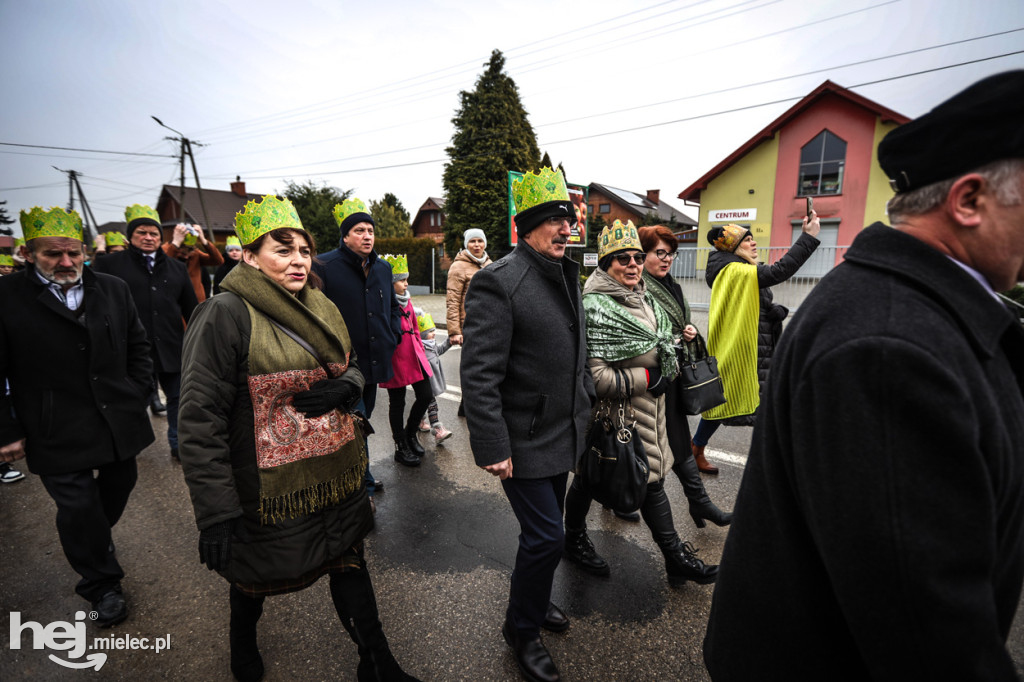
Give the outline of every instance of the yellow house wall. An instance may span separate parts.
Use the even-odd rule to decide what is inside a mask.
[[[875,222],[887,222],[887,217],[885,211],[886,204],[893,194],[889,184],[888,178],[879,165],[877,154],[878,145],[887,133],[897,127],[897,124],[890,122],[883,122],[879,117],[876,121],[872,154],[871,171],[868,184],[865,212],[865,225],[869,225]]]
[[[712,225],[709,221],[710,212],[721,210],[757,208],[757,217],[750,225],[755,241],[767,246],[770,242],[778,151],[778,135],[758,145],[740,160],[711,181],[706,189],[701,192],[697,247],[708,246],[707,235]],[[703,270],[706,266],[706,252],[702,251],[696,267]],[[716,222],[713,226],[720,226],[728,223]],[[748,193],[753,188],[754,194]]]

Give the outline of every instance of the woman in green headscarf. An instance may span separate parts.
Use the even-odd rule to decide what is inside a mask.
[[[604,229],[599,238],[599,267],[585,283],[583,299],[586,314],[588,365],[592,373],[598,398],[617,404],[624,402],[626,413],[635,416],[637,433],[641,440],[650,465],[647,493],[639,511],[664,555],[669,584],[679,585],[691,580],[700,584],[714,583],[719,566],[708,566],[696,556],[693,547],[680,539],[675,529],[669,502],[663,487],[664,477],[674,464],[666,424],[665,393],[677,373],[676,347],[680,339],[674,337],[670,317],[647,290],[642,274],[645,257],[637,231],[631,222],[624,225],[619,220]],[[601,575],[609,574],[608,563],[597,554],[586,532],[586,517],[591,501],[586,480],[576,475],[565,499],[565,555],[590,573]]]
[[[409,680],[391,654],[379,620],[373,589],[363,556],[363,539],[374,523],[363,479],[367,455],[357,416],[350,413],[360,398],[364,380],[356,364],[341,312],[310,282],[314,243],[288,200],[265,196],[260,202],[250,202],[236,217],[236,231],[243,246],[243,259],[220,284],[224,293],[208,300],[195,311],[185,336],[180,417],[180,456],[200,532],[200,561],[229,580],[231,670],[238,681],[259,680],[265,671],[255,635],[265,596],[301,590],[328,573],[332,600],[344,626],[359,647],[358,680]]]

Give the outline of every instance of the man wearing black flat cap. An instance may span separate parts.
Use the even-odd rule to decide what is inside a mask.
[[[704,658],[713,680],[1016,680],[1018,670],[1005,645],[1024,584],[1024,329],[995,294],[1024,279],[1024,70],[987,77],[917,119],[888,133],[877,155],[897,194],[887,205],[892,227],[877,223],[862,230],[841,264],[822,280],[800,308],[779,344],[722,560],[704,646]]]

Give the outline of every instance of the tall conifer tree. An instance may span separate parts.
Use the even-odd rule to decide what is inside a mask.
[[[501,52],[494,50],[484,72],[478,79],[472,92],[460,91],[460,106],[452,121],[455,127],[451,145],[447,149],[450,160],[445,167],[443,179],[445,194],[445,249],[453,256],[462,246],[462,233],[471,228],[482,228],[487,236],[489,253],[497,258],[511,249],[508,236],[508,170],[524,172],[538,170],[540,155],[534,132],[523,107],[514,81],[503,71],[505,60]]]

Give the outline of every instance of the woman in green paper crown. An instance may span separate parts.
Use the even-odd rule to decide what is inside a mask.
[[[238,681],[260,680],[265,670],[257,645],[256,628],[266,596],[301,590],[328,573],[331,595],[339,617],[359,649],[358,680],[410,680],[392,656],[379,619],[373,588],[363,555],[363,539],[374,523],[363,479],[367,456],[359,424],[350,411],[360,398],[364,380],[356,364],[346,326],[338,309],[318,289],[309,276],[316,245],[288,200],[270,196],[248,204],[236,217],[236,232],[243,246],[243,259],[220,284],[225,293],[203,303],[194,313],[185,337],[180,418],[180,456],[200,531],[199,560],[229,580],[231,670]]]

